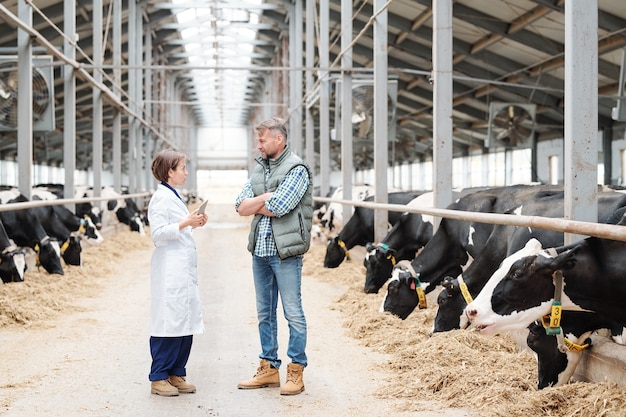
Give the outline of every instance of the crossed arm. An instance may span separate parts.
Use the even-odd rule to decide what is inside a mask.
[[[237,210],[240,216],[245,216],[257,214],[261,214],[267,216],[274,217],[272,216],[276,216],[266,208],[265,203],[273,194],[273,192],[268,192],[255,197],[251,197],[243,199],[239,205]]]

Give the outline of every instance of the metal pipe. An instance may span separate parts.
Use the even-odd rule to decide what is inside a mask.
[[[130,198],[148,197],[152,194],[144,191],[143,193],[127,194],[123,194],[119,197],[112,198],[110,197],[96,197],[73,199],[40,200],[16,203],[0,204],[0,212],[5,211],[18,210],[45,206],[49,206],[80,203],[100,201],[109,201]]]
[[[314,201],[328,203],[333,202],[343,204],[350,204],[355,206],[373,209],[431,215],[437,217],[443,217],[456,220],[469,221],[491,224],[497,224],[526,227],[532,227],[566,233],[570,233],[622,241],[626,241],[626,227],[607,224],[586,222],[559,218],[548,218],[537,216],[520,215],[474,212],[433,208],[414,208],[396,204],[382,204],[359,201],[353,201],[323,197],[314,197]]]

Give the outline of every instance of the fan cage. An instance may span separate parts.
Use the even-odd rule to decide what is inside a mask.
[[[489,116],[487,136],[485,142],[485,147],[494,148],[520,149],[533,147],[535,141],[534,134],[536,119],[536,105],[532,104],[505,102],[491,102],[489,108]],[[497,135],[502,129],[494,125],[496,117],[503,111],[508,111],[511,107],[519,109],[528,113],[528,121],[523,128],[525,131],[524,136],[524,140],[516,143],[512,145],[498,140]]]
[[[352,82],[352,95],[353,103],[352,108],[353,140],[366,140],[368,141],[373,139],[374,124],[373,120],[374,81],[370,79],[366,80],[360,79],[354,79]],[[395,140],[396,129],[397,89],[397,80],[389,79],[387,84],[388,104],[388,140]],[[335,88],[335,114],[334,127],[331,138],[338,141],[341,140],[341,88],[342,83],[339,78],[334,84]],[[371,104],[364,109],[368,114],[355,117],[355,113],[359,108],[355,103],[355,95],[366,99],[371,100]],[[371,124],[364,117],[370,117]]]
[[[32,99],[33,131],[51,131],[55,130],[54,109],[54,78],[51,56],[34,56],[32,60],[33,64],[32,73]],[[0,56],[0,131],[16,131],[18,126],[18,110],[17,106],[18,92],[18,63],[17,56]]]

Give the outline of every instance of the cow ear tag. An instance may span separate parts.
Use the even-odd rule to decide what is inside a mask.
[[[557,335],[561,333],[560,325],[562,309],[561,297],[563,282],[563,275],[561,270],[557,270],[553,272],[553,277],[555,288],[555,293],[551,308],[550,320],[549,325],[546,329],[546,334],[551,335]]]
[[[419,274],[420,273],[416,274],[414,283],[412,285],[417,287],[414,288],[416,291],[418,298],[418,303],[419,309],[425,309],[427,308],[427,304],[425,294],[421,286],[421,283],[419,279]]]

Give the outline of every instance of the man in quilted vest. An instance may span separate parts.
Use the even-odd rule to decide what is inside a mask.
[[[240,216],[253,216],[247,249],[251,252],[260,340],[261,344],[260,365],[252,379],[239,382],[238,389],[250,389],[280,386],[277,332],[277,305],[279,293],[289,330],[289,337],[287,353],[291,360],[287,368],[286,382],[281,389],[280,395],[295,395],[304,391],[303,370],[307,365],[306,346],[307,328],[301,300],[301,275],[303,254],[309,249],[311,234],[313,205],[312,192],[313,187],[311,170],[303,160],[292,152],[287,144],[287,131],[284,121],[278,118],[272,118],[255,126],[257,133],[257,146],[261,154],[256,160],[257,164],[234,204]]]

